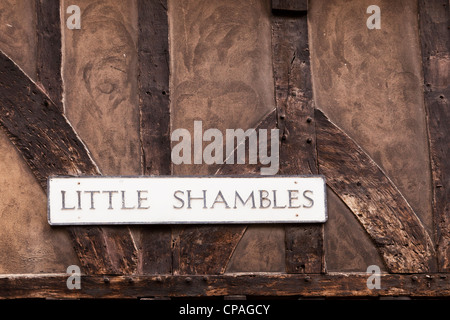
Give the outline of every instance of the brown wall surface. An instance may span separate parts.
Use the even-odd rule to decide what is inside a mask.
[[[324,111],[331,120],[340,127],[366,151],[384,170],[404,195],[428,229],[432,229],[430,182],[430,169],[423,97],[421,58],[417,14],[417,2],[413,0],[389,1],[378,1],[381,11],[381,29],[367,29],[366,22],[370,15],[366,13],[367,7],[374,3],[370,1],[318,1],[311,1],[308,13],[310,36],[314,95],[316,107]]]
[[[136,5],[135,1],[76,1],[80,8],[82,25],[80,30],[63,28],[63,78],[65,90],[64,101],[65,113],[82,140],[85,142],[100,170],[105,175],[135,175],[141,173],[141,166],[139,138],[139,115],[137,91],[137,57],[136,46],[137,32]],[[73,3],[69,1],[63,1],[63,9]],[[65,19],[70,15],[64,14]]]
[[[431,178],[424,98],[417,0],[376,1],[381,8],[381,29],[369,30],[366,25],[368,6],[375,3],[367,0],[310,0],[307,13],[311,74],[301,74],[312,79],[314,107],[323,111],[326,116],[361,147],[383,170],[410,204],[430,235],[434,229],[431,208]],[[187,129],[193,137],[194,120],[203,120],[203,131],[214,127],[225,133],[225,129],[254,128],[269,113],[275,109],[271,0],[228,1],[212,0],[168,0],[166,11],[169,27],[170,87],[170,115],[170,132],[180,128]],[[138,47],[138,0],[76,1],[61,0],[63,98],[65,114],[103,175],[139,175],[144,173],[142,112],[143,107],[151,114],[151,106],[140,106]],[[256,272],[286,272],[286,234],[284,225],[218,226],[194,226],[131,226],[133,243],[138,251],[137,273],[165,273],[182,274],[190,271],[221,269],[217,273]],[[0,274],[64,272],[68,265],[80,263],[66,229],[50,227],[47,222],[45,193],[5,133],[0,132]],[[362,272],[370,265],[378,265],[385,271],[382,258],[373,241],[338,194],[328,188],[328,221],[324,224],[325,271]],[[0,0],[0,48],[33,80],[36,76],[35,1]],[[225,266],[206,266],[200,249],[219,250],[219,243],[206,243],[210,238],[229,243]],[[199,175],[214,174],[217,167],[201,164],[171,165],[172,175]],[[73,3],[81,8],[81,30],[70,30],[64,25],[68,15],[64,10]],[[166,255],[159,261],[161,251]]]
[[[193,135],[193,120],[203,120],[203,130],[214,128],[221,130],[239,128],[245,129],[254,127],[266,114],[275,108],[271,56],[270,1],[181,1],[173,0],[168,2],[169,8],[170,41],[171,59],[171,131],[184,127]],[[207,165],[173,165],[173,174],[208,174]]]
[[[0,215],[2,222],[0,226],[0,273],[32,273],[65,272],[67,266],[80,263],[72,248],[72,244],[65,229],[51,228],[47,221],[47,203],[45,194],[23,159],[2,130],[0,130]],[[8,55],[30,78],[35,79],[36,75],[36,67],[35,8],[34,1],[18,0],[14,1],[2,0],[0,4],[0,49]]]

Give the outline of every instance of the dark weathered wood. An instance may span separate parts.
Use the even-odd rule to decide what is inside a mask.
[[[303,174],[318,174],[315,143],[314,108],[312,101],[312,88],[308,39],[307,14],[288,15],[273,15],[272,22],[273,69],[275,84],[275,95],[277,108],[278,126],[281,135],[280,154],[280,174],[288,175]],[[323,224],[310,224],[306,225],[286,225],[286,272],[291,273],[302,273],[323,272],[325,267],[324,261],[323,238]]]
[[[22,72],[16,64],[0,51],[0,123],[15,146],[18,148],[42,187],[46,190],[47,184],[47,178],[52,175],[99,175],[99,171],[82,142],[78,139],[77,135],[60,110],[38,86]]]
[[[68,229],[73,241],[75,250],[83,267],[84,272],[88,274],[130,274],[136,272],[137,258],[137,252],[127,227],[106,227],[88,226],[84,227],[75,226]]]
[[[138,3],[138,19],[139,33],[138,40],[139,72],[138,76],[141,119],[141,133],[144,174],[165,175],[171,175],[170,140],[170,119],[169,96],[169,59],[167,1],[141,0]]]
[[[450,110],[448,100],[450,96],[450,87],[448,81],[449,77],[450,61],[449,18],[448,1],[442,0],[425,1],[421,0],[419,4],[419,12],[420,32],[422,51],[422,61],[425,93],[424,95],[428,129],[431,163],[432,167],[433,217],[436,230],[435,239],[437,248],[438,264],[439,270],[449,272],[450,268],[450,155],[450,144],[449,140],[450,134]]]
[[[174,247],[173,270],[174,274],[223,274],[234,250],[245,230],[245,226],[241,225],[226,226],[220,225],[212,226],[190,226],[183,228],[178,237],[175,234],[174,241]]]
[[[61,111],[45,93],[9,58],[0,51],[0,125],[23,157],[43,189],[47,192],[47,180],[49,176],[58,175],[100,175],[99,170],[81,141]],[[73,239],[76,252],[87,272],[98,273],[128,273],[134,271],[134,245],[127,228],[120,227],[104,229],[97,227],[88,228],[74,227],[69,229]]]
[[[63,110],[62,99],[62,89],[61,66],[62,57],[61,50],[61,31],[60,8],[60,0],[36,0],[36,17],[37,53],[37,80],[43,87],[52,101],[57,105],[60,110]]]
[[[137,242],[139,244],[138,251],[138,265],[137,274],[166,274],[172,272],[172,229],[170,226],[158,225],[152,226],[144,226],[136,228],[140,238]]]
[[[422,297],[448,297],[450,293],[450,282],[448,274],[380,274],[380,289],[370,289],[366,286],[369,275],[362,273],[304,274],[269,274],[259,273],[259,274],[179,276],[166,275],[152,276],[81,276],[81,290],[69,290],[66,286],[67,274],[27,275],[0,275],[0,299],[23,298],[123,298],[158,297],[217,297],[233,295],[262,296],[333,297],[380,297],[399,296]]]
[[[272,0],[272,8],[273,10],[294,11],[307,11],[308,5],[308,0]]]
[[[425,272],[434,271],[436,267],[435,258],[435,251],[430,237],[420,221],[410,206],[392,182],[369,156],[352,140],[326,117],[321,111],[316,110],[315,114],[319,170],[327,179],[327,183],[352,211],[355,216],[366,230],[383,257],[387,269],[391,272]]]
[[[142,167],[144,175],[171,175],[170,125],[169,84],[169,55],[168,32],[167,1],[145,0],[138,0],[138,53],[139,71],[138,76],[139,90],[140,130],[142,149]],[[139,272],[146,274],[170,273],[172,269],[171,226],[149,226],[140,228],[141,238],[139,252]]]

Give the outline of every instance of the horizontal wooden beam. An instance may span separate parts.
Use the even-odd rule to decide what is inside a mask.
[[[167,275],[143,276],[81,276],[80,283],[81,289],[68,289],[66,284],[69,274],[4,275],[0,276],[0,299],[27,298],[109,298],[176,297],[205,297],[238,295],[253,296],[287,296],[310,297],[376,297],[399,296],[422,297],[441,297],[450,296],[450,275],[442,273],[418,274],[381,274],[380,279],[380,289],[369,289],[367,285],[368,275],[364,273],[299,274],[279,274],[259,273],[257,274],[194,275],[177,276]]]

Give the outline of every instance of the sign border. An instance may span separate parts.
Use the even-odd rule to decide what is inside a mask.
[[[319,174],[315,175],[275,175],[271,176],[257,175],[222,175],[218,176],[210,175],[185,175],[181,176],[171,175],[135,175],[137,176],[127,175],[122,176],[116,175],[107,176],[91,175],[84,175],[80,176],[68,175],[53,175],[48,177],[47,182],[47,221],[50,226],[109,226],[118,225],[122,226],[133,225],[227,225],[250,224],[255,225],[260,224],[264,225],[269,224],[294,224],[298,225],[307,224],[322,224],[328,222],[328,211],[327,188],[326,179],[324,175]],[[302,220],[297,222],[293,221],[279,220],[256,221],[252,220],[244,221],[196,221],[179,221],[157,222],[110,222],[98,223],[84,222],[72,223],[50,222],[50,180],[54,178],[101,179],[116,178],[120,179],[165,178],[169,179],[174,178],[238,178],[322,178],[324,185],[324,204],[325,216],[323,221]]]

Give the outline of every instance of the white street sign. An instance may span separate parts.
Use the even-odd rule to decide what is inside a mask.
[[[121,224],[193,224],[216,223],[323,223],[327,220],[325,180],[323,176],[267,176],[243,177],[239,176],[227,177],[193,177],[160,176],[156,177],[50,177],[48,183],[48,220],[51,225],[98,225]]]

